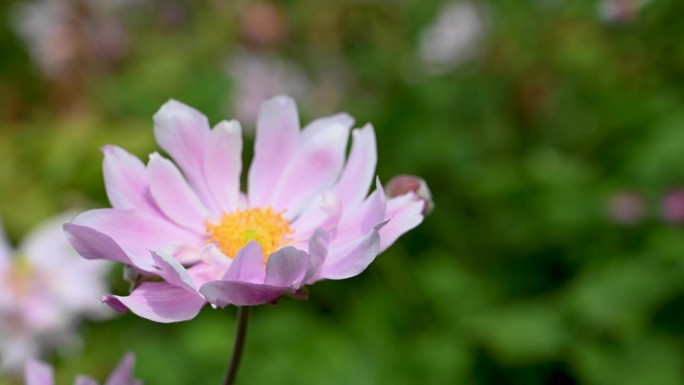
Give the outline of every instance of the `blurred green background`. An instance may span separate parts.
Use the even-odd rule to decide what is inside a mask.
[[[286,91],[299,101],[303,121],[342,110],[375,125],[379,149],[378,175],[385,182],[400,172],[423,176],[432,189],[437,209],[420,227],[403,237],[359,277],[312,286],[309,301],[287,301],[255,308],[239,383],[244,384],[684,384],[684,202],[679,188],[684,186],[684,5],[678,0],[629,1],[548,0],[471,2],[415,1],[315,1],[252,2],[172,0],[145,1],[4,0],[0,10],[0,214],[15,242],[44,218],[66,209],[108,206],[102,181],[100,145],[114,143],[144,158],[158,148],[152,136],[152,114],[171,97],[203,110],[213,122],[236,115],[249,133],[256,101]],[[148,384],[218,384],[224,372],[233,338],[235,311],[206,308],[196,320],[172,325],[156,324],[129,314],[107,322],[84,324],[82,349],[46,357],[57,366],[60,383],[68,384],[77,372],[103,379],[126,350],[137,353],[137,375]],[[119,269],[111,275],[115,293],[126,293]]]

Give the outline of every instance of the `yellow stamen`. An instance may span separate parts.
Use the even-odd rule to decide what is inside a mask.
[[[206,243],[214,242],[219,249],[228,257],[235,258],[237,252],[249,242],[253,240],[259,243],[263,251],[265,263],[270,254],[292,241],[291,236],[294,232],[289,226],[289,222],[279,213],[274,211],[271,207],[240,210],[222,215],[218,223],[206,223],[207,234]]]

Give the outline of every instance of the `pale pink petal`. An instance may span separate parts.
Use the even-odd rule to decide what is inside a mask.
[[[379,232],[381,241],[380,246],[381,252],[385,250],[399,238],[403,234],[419,225],[424,218],[423,213],[425,203],[426,202],[412,193],[390,199],[387,203],[387,210],[386,217],[389,221]]]
[[[330,240],[330,233],[322,229],[318,229],[311,238],[308,248],[310,258],[306,274],[303,280],[304,284],[309,284],[315,282],[318,278],[320,271],[328,253],[328,247]]]
[[[206,116],[197,110],[180,102],[173,100],[168,100],[154,116],[155,127],[154,131],[157,142],[173,158],[183,171],[193,189],[195,190],[209,210],[213,212],[217,211],[218,207],[214,201],[208,188],[205,178],[203,166],[206,147],[210,139],[210,126]]]
[[[128,254],[121,248],[113,238],[89,227],[79,225],[71,223],[64,225],[64,230],[67,237],[73,247],[83,258],[90,259],[105,259],[123,263],[135,267],[140,270],[151,272],[155,271],[152,258],[149,254]]]
[[[24,333],[14,333],[6,335],[0,335],[0,371],[5,372],[9,372],[19,374],[22,370],[26,370],[26,364],[29,360],[38,356],[40,352],[40,346],[32,334]]]
[[[319,131],[316,135],[305,142],[284,170],[277,185],[270,203],[276,211],[285,210],[284,217],[293,219],[314,196],[332,185],[339,176],[343,166],[349,129],[341,125],[335,125]]]
[[[222,280],[247,282],[256,283],[263,283],[266,271],[263,261],[264,259],[262,249],[259,243],[255,241],[250,241],[247,245],[240,250],[224,276]]]
[[[349,209],[345,208],[338,224],[332,244],[338,246],[345,244],[357,238],[365,235],[374,227],[385,219],[386,205],[385,193],[378,180],[376,189],[357,209]]]
[[[201,260],[202,244],[196,245],[198,244],[192,246],[188,245],[174,245],[165,249],[168,252],[178,261],[182,264],[187,265],[193,265]]]
[[[243,306],[251,306],[273,302],[286,293],[293,293],[294,289],[287,287],[279,287],[268,285],[234,281],[213,281],[207,283],[200,288],[200,293],[206,298],[208,302],[220,307],[224,307],[228,305]]]
[[[138,268],[148,271],[149,266],[153,264],[149,251],[182,245],[201,247],[203,243],[200,237],[161,218],[143,212],[108,209],[98,209],[85,212],[74,219],[70,225],[65,226],[72,244],[85,258],[101,258],[115,260],[123,262],[120,255],[111,247],[111,243],[106,238],[113,240],[119,247]],[[103,237],[83,230],[83,228],[89,228],[107,236]],[[80,235],[86,237],[75,243]],[[98,245],[96,241],[103,241],[104,245]],[[87,256],[82,253],[86,252]],[[77,243],[81,248],[77,247]]]
[[[342,213],[343,207],[340,201],[332,194],[328,192],[323,192],[310,203],[290,226],[295,231],[293,246],[299,246],[308,247],[309,239],[316,230],[320,228],[329,231],[333,231],[336,227]]]
[[[255,207],[267,205],[284,169],[299,148],[300,138],[300,129],[299,118],[295,102],[287,96],[278,96],[262,104],[256,127],[256,137],[253,160],[251,164],[248,176],[248,193],[250,206]]]
[[[333,189],[333,191],[344,204],[347,207],[353,207],[361,203],[366,196],[374,178],[377,159],[376,139],[372,125],[368,124],[362,128],[354,130],[352,133],[353,138],[351,151],[341,176]]]
[[[328,129],[331,126],[340,125],[345,127],[350,130],[354,123],[354,118],[345,112],[319,118],[311,122],[304,127],[301,134],[302,141],[306,141],[315,136],[322,130]]]
[[[211,131],[204,158],[204,171],[209,189],[222,212],[231,212],[237,208],[240,189],[240,177],[242,166],[242,140],[240,124],[236,121],[222,121]]]
[[[23,240],[18,248],[19,252],[31,261],[34,266],[41,266],[47,268],[59,267],[63,263],[80,259],[75,254],[73,248],[69,243],[63,231],[63,225],[71,220],[76,216],[76,212],[69,212],[51,218],[43,222],[32,230]]]
[[[213,243],[210,243],[201,249],[201,258],[205,263],[215,267],[215,268],[224,270],[225,271],[230,268],[233,260],[227,256]]]
[[[120,362],[111,374],[105,383],[105,385],[131,385],[139,383],[138,381],[133,378],[133,371],[135,364],[135,356],[131,353],[127,353]]]
[[[52,367],[42,362],[32,358],[31,358],[26,362],[25,369],[25,385],[54,385],[54,373]]]
[[[328,248],[328,255],[323,264],[321,269],[320,278],[325,279],[346,279],[357,275],[364,271],[372,261],[376,258],[380,251],[380,237],[378,232],[385,223],[381,223],[363,237],[355,241],[341,247],[333,248]]]
[[[157,267],[159,268],[158,275],[163,278],[168,283],[174,286],[183,287],[190,291],[195,291],[197,290],[194,282],[185,267],[182,266],[174,257],[167,253],[159,251],[157,252],[152,252],[152,255]]]
[[[104,154],[103,167],[103,173],[106,191],[109,200],[113,208],[126,210],[127,209],[135,209],[155,213],[157,209],[150,196],[148,191],[149,181],[147,170],[141,160],[117,146],[109,145],[102,148]]]
[[[212,281],[219,280],[225,274],[226,270],[221,268],[207,264],[203,263],[198,263],[198,264],[187,269],[190,276],[195,283],[196,287],[200,287],[206,283]]]
[[[156,322],[167,323],[190,320],[195,317],[206,303],[203,297],[196,293],[180,287],[173,286],[165,282],[144,282],[131,292],[130,296],[116,296],[110,295],[103,298],[104,302],[115,310],[121,312],[129,310],[139,316]]]
[[[178,168],[170,161],[162,157],[156,153],[152,153],[149,158],[148,168],[150,176],[150,193],[160,209],[164,214],[179,225],[200,233],[204,231],[204,221],[208,214],[207,210],[195,193],[186,182]]]
[[[274,286],[299,288],[307,272],[309,260],[309,255],[304,251],[289,246],[280,249],[269,257],[266,268],[265,284]]]

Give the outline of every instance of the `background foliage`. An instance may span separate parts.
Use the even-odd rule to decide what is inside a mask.
[[[201,109],[215,122],[231,115],[240,96],[237,78],[227,69],[232,58],[245,52],[286,61],[302,72],[309,85],[300,101],[303,121],[343,109],[375,126],[379,145],[379,175],[384,182],[400,172],[421,175],[429,182],[437,208],[423,225],[403,238],[357,278],[314,285],[307,302],[289,300],[255,309],[240,379],[241,384],[634,384],[684,384],[684,235],[677,219],[663,212],[663,197],[684,184],[684,23],[684,2],[655,0],[627,22],[611,23],[598,16],[596,1],[528,1],[479,3],[487,29],[473,57],[447,70],[434,72],[416,54],[421,31],[437,17],[441,1],[286,1],[278,7],[284,26],[273,42],[255,42],[246,24],[249,3],[171,0],[128,3],[111,15],[125,28],[125,53],[113,60],[82,55],[57,77],[44,75],[15,31],[21,1],[0,2],[0,213],[14,241],[42,219],[65,209],[108,206],[102,183],[100,145],[115,143],[144,158],[157,148],[152,136],[151,116],[164,101],[173,97]],[[205,309],[195,321],[171,325],[156,324],[129,314],[104,323],[84,324],[82,348],[47,357],[56,364],[61,383],[69,383],[77,372],[104,378],[125,350],[137,353],[137,374],[148,384],[208,384],[220,382],[233,338],[234,310]],[[644,214],[624,222],[611,213],[609,204],[627,192],[644,205]],[[118,270],[111,275],[115,293],[126,292]]]

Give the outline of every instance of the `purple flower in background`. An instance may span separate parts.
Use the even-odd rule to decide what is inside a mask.
[[[108,288],[104,280],[108,270],[108,264],[100,261],[83,261],[68,243],[62,229],[63,223],[72,219],[74,215],[66,214],[47,221],[28,235],[16,250],[12,250],[4,236],[0,233],[0,369],[13,372],[21,371],[27,358],[38,356],[45,348],[72,342],[75,338],[74,328],[78,320],[85,316],[102,317],[111,313],[103,310],[99,302],[99,294]]]
[[[441,71],[455,67],[474,56],[479,50],[486,31],[486,23],[481,9],[470,2],[453,2],[444,4],[438,15],[437,19],[422,32],[420,36],[418,54],[420,58],[434,70]]]
[[[642,196],[634,192],[621,192],[611,197],[608,207],[610,219],[616,223],[626,225],[634,225],[641,221],[645,213],[645,204]]]
[[[680,189],[669,192],[663,197],[661,209],[664,220],[670,224],[679,225],[684,224],[684,190]]]
[[[53,368],[42,362],[32,359],[27,362],[25,369],[25,385],[55,385]],[[121,361],[108,378],[104,385],[142,385],[142,381],[133,378],[133,372],[135,361],[135,356],[129,352]],[[73,384],[78,385],[97,385],[98,381],[86,376],[78,376]]]
[[[73,246],[86,258],[110,259],[133,266],[145,276],[163,279],[145,280],[127,296],[105,296],[104,301],[116,310],[129,311],[159,323],[193,319],[207,302],[217,306],[248,306],[272,302],[286,294],[298,295],[303,287],[323,279],[345,279],[359,274],[402,234],[418,225],[423,220],[424,200],[411,191],[388,200],[378,181],[371,195],[377,157],[374,130],[370,124],[352,131],[353,118],[344,113],[317,119],[301,129],[295,101],[285,96],[279,96],[263,103],[257,123],[254,157],[248,172],[246,193],[240,191],[242,139],[240,124],[235,121],[222,121],[211,129],[207,118],[198,111],[177,101],[169,101],[155,115],[155,136],[161,147],[175,160],[176,164],[156,153],[151,155],[147,166],[124,150],[114,146],[105,146],[104,174],[107,193],[113,208],[94,210],[81,214],[65,227]],[[351,130],[353,139],[348,158],[346,144]]]

